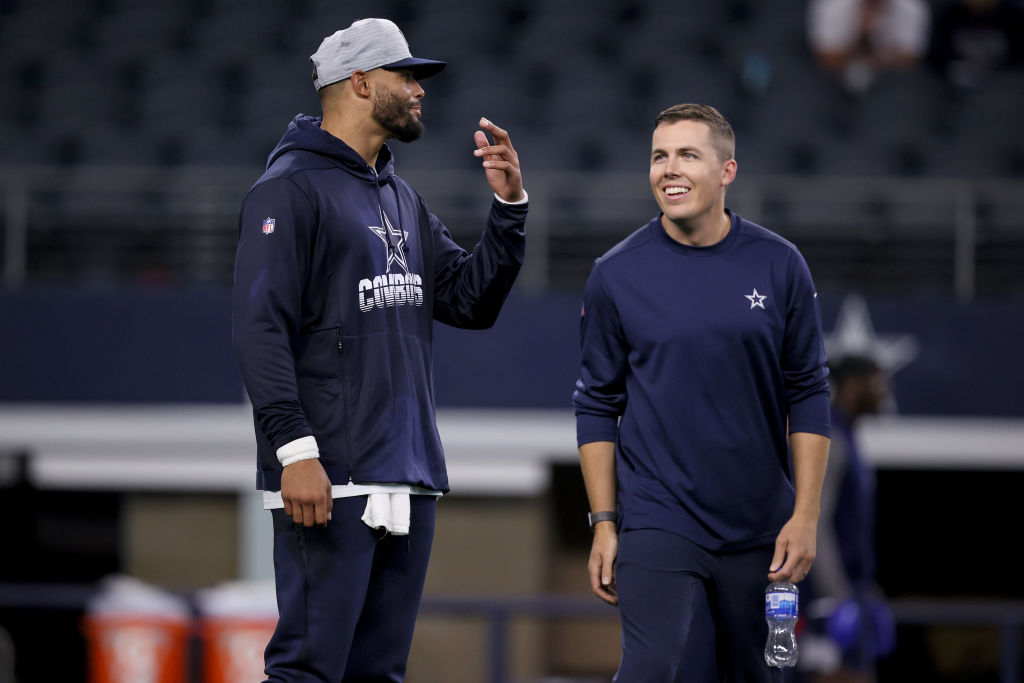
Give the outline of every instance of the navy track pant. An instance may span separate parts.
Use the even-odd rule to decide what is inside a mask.
[[[768,630],[764,617],[764,593],[774,546],[764,546],[740,552],[711,552],[671,532],[652,529],[627,530],[620,533],[615,578],[621,615],[623,655],[614,681],[625,683],[777,683],[783,680],[780,671],[766,666],[763,653]]]
[[[294,683],[403,681],[433,539],[436,505],[435,496],[412,495],[411,499],[410,535],[396,536],[368,528],[360,519],[366,504],[366,495],[335,499],[330,523],[325,528],[297,526],[282,509],[273,510],[275,578],[280,619],[265,652],[267,683]]]

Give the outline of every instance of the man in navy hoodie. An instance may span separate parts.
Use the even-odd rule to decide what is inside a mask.
[[[669,108],[656,117],[650,161],[650,183],[661,213],[596,261],[586,287],[581,322],[582,366],[574,398],[581,463],[591,508],[590,519],[594,537],[589,563],[591,585],[597,596],[620,607],[623,652],[617,679],[625,683],[680,681],[772,681],[765,659],[764,589],[769,580],[801,581],[811,566],[829,441],[829,398],[818,302],[807,266],[793,244],[725,209],[726,189],[736,176],[733,130],[718,111],[705,105],[685,104]]]
[[[242,202],[233,299],[233,339],[238,362],[253,407],[258,456],[257,485],[274,517],[274,561],[280,620],[264,655],[268,682],[403,680],[431,547],[437,497],[449,489],[436,423],[431,362],[432,326],[435,319],[461,328],[487,328],[494,322],[523,262],[527,205],[517,155],[506,132],[484,118],[475,134],[476,151],[495,196],[482,237],[471,254],[460,248],[415,190],[397,175],[387,139],[414,140],[422,134],[422,80],[444,69],[444,62],[413,58],[399,27],[384,19],[363,19],[327,37],[311,58],[324,116],[296,116],[268,160],[267,169]]]

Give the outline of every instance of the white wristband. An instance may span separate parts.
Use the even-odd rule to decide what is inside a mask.
[[[523,191],[523,195],[524,195],[522,199],[514,202],[507,201],[502,198],[495,192],[494,197],[500,202],[507,205],[517,205],[526,204],[529,200],[528,195],[524,187]]]
[[[318,446],[313,436],[306,436],[292,441],[277,449],[276,454],[278,459],[282,466],[287,466],[302,460],[314,459],[319,457]]]

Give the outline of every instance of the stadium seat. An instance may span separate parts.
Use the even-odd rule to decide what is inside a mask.
[[[178,48],[188,21],[186,12],[172,5],[137,5],[93,21],[90,30],[90,39],[103,62],[112,63],[128,58],[158,54],[165,54]]]
[[[263,0],[114,0],[86,3],[70,0],[15,2],[6,7],[0,27],[0,87],[9,95],[0,107],[5,160],[44,159],[126,161],[206,159],[249,163],[255,155],[242,141],[266,153],[295,112],[317,113],[319,104],[308,79],[309,57],[326,35],[364,16],[387,16],[400,23],[416,53],[450,61],[445,75],[425,84],[428,134],[413,160],[462,168],[476,164],[463,153],[477,116],[488,115],[520,135],[516,140],[541,168],[633,169],[633,139],[646,139],[655,113],[682,100],[713,103],[734,123],[745,172],[950,174],[969,173],[1024,174],[1024,147],[1014,126],[1024,105],[1024,76],[1010,72],[953,101],[926,72],[884,75],[863,100],[851,100],[814,64],[806,45],[804,0],[770,4],[732,0],[692,8],[684,21],[666,21],[669,4],[663,0],[623,0],[598,10],[585,0],[467,3],[457,0],[295,0],[286,4]],[[188,144],[191,131],[219,128],[229,143]],[[95,144],[78,124],[96,126]]]
[[[52,57],[55,52],[62,53],[79,45],[83,39],[82,30],[88,23],[91,16],[87,3],[80,3],[67,0],[54,0],[54,2],[26,3],[0,21],[0,57],[5,65],[22,59]]]

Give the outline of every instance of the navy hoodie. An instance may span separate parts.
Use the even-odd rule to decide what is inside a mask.
[[[794,494],[786,439],[787,431],[829,435],[829,394],[817,296],[805,261],[793,245],[766,229],[731,213],[731,229],[722,241],[706,248],[688,247],[670,238],[657,217],[596,261],[587,284],[581,325],[582,367],[574,398],[579,445],[599,441],[616,441],[616,470],[622,529],[657,528],[676,533],[711,550],[736,550],[771,543],[793,512]]]
[[[267,170],[248,193],[241,206],[233,299],[233,342],[241,373],[253,406],[258,457],[257,488],[279,491],[282,468],[276,456],[277,447],[312,434],[319,445],[320,459],[332,483],[402,483],[447,492],[448,482],[441,443],[436,428],[431,353],[433,319],[461,328],[485,329],[493,324],[521,266],[524,254],[526,206],[493,202],[484,233],[471,254],[460,248],[415,190],[394,173],[391,149],[383,145],[374,169],[346,144],[321,129],[319,118],[298,115],[268,159]]]

